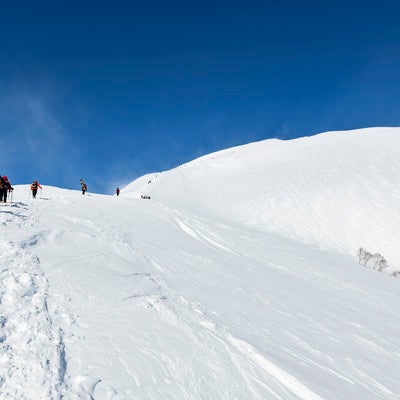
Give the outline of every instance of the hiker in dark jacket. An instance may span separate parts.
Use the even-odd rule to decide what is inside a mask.
[[[0,202],[2,202],[6,203],[7,199],[7,195],[10,191],[14,190],[11,185],[7,177],[8,176],[0,176]]]
[[[80,181],[82,192],[83,196],[85,194],[87,190],[87,186],[81,178]]]

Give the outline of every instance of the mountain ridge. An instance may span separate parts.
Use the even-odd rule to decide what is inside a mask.
[[[326,132],[322,134],[285,141],[270,139],[212,153],[165,172],[148,174],[123,188],[123,195],[135,197],[142,193],[171,206],[197,213],[203,210],[221,217],[247,224],[257,228],[352,254],[356,253],[359,247],[366,247],[372,251],[384,254],[393,265],[400,266],[400,258],[398,254],[396,240],[400,235],[400,167],[397,151],[400,146],[400,128],[369,128],[359,130]]]

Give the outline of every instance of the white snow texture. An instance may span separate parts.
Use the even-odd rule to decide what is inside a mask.
[[[0,204],[0,400],[92,400],[293,400],[350,399],[371,400],[400,398],[400,280],[391,275],[400,268],[400,128],[373,128],[359,130],[327,133],[289,141],[267,140],[207,155],[169,171],[146,175],[122,189],[120,197],[91,194],[45,186],[34,200],[29,195],[29,185],[15,186],[12,203]],[[357,264],[356,253],[360,247],[385,257],[390,266],[383,273]]]

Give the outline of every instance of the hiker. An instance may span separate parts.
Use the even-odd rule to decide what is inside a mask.
[[[120,192],[120,190],[118,186],[116,189],[116,195],[119,196]]]
[[[82,194],[84,195],[87,190],[87,186],[81,178],[80,181],[80,182],[82,190]]]
[[[6,203],[7,199],[7,196],[8,192],[14,190],[11,185],[7,177],[8,176],[0,176],[0,202],[2,202]]]
[[[38,188],[42,189],[41,185],[39,184],[37,180],[34,180],[32,184],[31,185],[31,189],[33,198],[36,198],[36,196]]]

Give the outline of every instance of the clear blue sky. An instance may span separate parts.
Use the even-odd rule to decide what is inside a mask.
[[[79,179],[83,178],[92,192],[112,193],[117,185],[121,186],[144,173],[165,170],[212,151],[271,137],[286,139],[327,131],[376,126],[400,126],[400,2],[336,1],[169,1],[20,1],[2,2],[0,10],[0,132],[1,142],[0,173],[8,175],[13,184],[28,183],[35,178],[44,184],[79,189]]]

